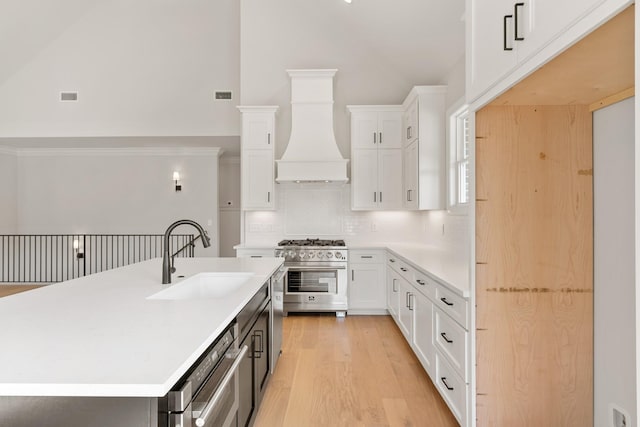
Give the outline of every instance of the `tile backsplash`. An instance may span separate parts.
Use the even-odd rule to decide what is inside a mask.
[[[322,184],[312,183],[310,184],[281,184],[277,186],[277,209],[272,211],[244,212],[244,244],[269,245],[274,244],[285,238],[299,238],[311,237],[328,238],[343,238],[351,245],[373,243],[400,242],[431,244],[445,249],[466,245],[467,226],[466,217],[452,217],[444,211],[428,212],[402,211],[351,211],[350,206],[350,184]],[[445,234],[442,233],[442,224],[445,224]]]

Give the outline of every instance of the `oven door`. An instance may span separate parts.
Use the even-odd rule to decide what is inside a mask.
[[[321,294],[338,294],[338,286],[342,270],[346,270],[346,266],[331,266],[297,265],[295,266],[288,266],[288,270],[285,283],[285,295],[306,295],[310,294],[314,295]]]
[[[173,427],[236,427],[239,397],[238,368],[248,350],[247,345],[240,349],[229,349],[210,377],[202,386],[183,413],[171,413],[169,425]]]

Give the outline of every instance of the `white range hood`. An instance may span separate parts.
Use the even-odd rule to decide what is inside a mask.
[[[335,140],[333,125],[333,77],[337,70],[332,68],[325,70],[287,70],[291,80],[292,128],[289,142],[281,160],[277,160],[277,182],[347,182],[347,160],[342,157]]]

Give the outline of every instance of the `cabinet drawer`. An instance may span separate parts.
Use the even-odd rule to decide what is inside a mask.
[[[445,313],[458,322],[464,329],[468,330],[467,301],[463,298],[455,294],[442,286],[439,283],[436,287],[436,306],[441,309],[441,311]]]
[[[363,264],[364,263],[384,263],[384,258],[382,252],[372,251],[367,251],[351,250],[349,256],[350,262],[353,263]]]
[[[388,265],[392,268],[397,272],[410,283],[412,284],[414,283],[413,274],[413,268],[397,257],[389,256],[388,259]]]
[[[416,289],[431,299],[434,300],[436,296],[436,283],[433,279],[419,271],[414,269],[410,269],[413,273],[413,279],[412,283]]]
[[[275,257],[275,250],[270,248],[266,249],[236,249],[236,257],[254,258]]]
[[[442,356],[436,350],[436,386],[454,415],[462,426],[464,424],[464,416],[466,409],[467,384],[456,374],[454,370]]]
[[[440,310],[436,308],[435,313],[434,339],[435,345],[442,355],[446,357],[458,375],[460,375],[465,382],[467,381],[466,358],[466,346],[468,333],[459,325],[447,316],[442,314]]]

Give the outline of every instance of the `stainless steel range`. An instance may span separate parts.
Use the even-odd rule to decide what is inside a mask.
[[[284,289],[284,310],[285,316],[290,312],[336,312],[336,316],[343,317],[348,309],[347,285],[348,281],[347,271],[348,251],[343,240],[332,240],[306,239],[304,240],[284,240],[278,243],[276,256],[285,258],[285,265],[288,269]]]

